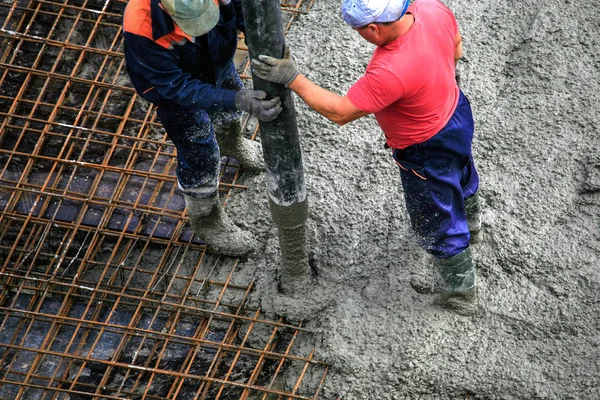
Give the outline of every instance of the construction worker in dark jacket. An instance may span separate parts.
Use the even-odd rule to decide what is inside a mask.
[[[237,46],[237,30],[245,31],[240,0],[130,0],[125,10],[123,24],[124,30],[126,66],[133,85],[140,96],[156,105],[158,115],[170,139],[177,148],[178,160],[177,174],[179,187],[184,195],[192,229],[213,250],[225,255],[238,256],[245,255],[255,248],[254,236],[235,225],[222,209],[218,194],[218,180],[221,154],[234,157],[248,170],[263,170],[262,151],[260,145],[242,136],[242,115],[244,111],[266,121],[274,120],[282,109],[279,97],[267,100],[265,91],[246,90],[233,64],[233,59]]]

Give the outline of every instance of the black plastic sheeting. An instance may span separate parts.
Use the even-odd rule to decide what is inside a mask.
[[[134,312],[121,307],[112,312],[108,305],[97,305],[85,310],[90,304],[74,303],[61,315],[84,320],[103,322],[120,326],[109,328],[112,332],[101,332],[98,325],[86,327],[85,321],[78,327],[73,322],[69,325],[54,317],[63,305],[63,298],[39,298],[33,301],[36,307],[41,307],[36,312],[49,315],[43,321],[36,317],[33,321],[29,315],[18,311],[32,308],[33,295],[21,293],[16,297],[7,297],[2,307],[13,307],[1,322],[5,324],[0,332],[0,358],[5,361],[0,367],[4,380],[21,383],[32,367],[40,348],[65,355],[45,355],[39,359],[29,383],[44,386],[52,382],[52,387],[60,387],[60,382],[68,382],[62,389],[94,393],[107,372],[109,365],[101,361],[113,361],[130,365],[147,366],[165,370],[183,372],[185,362],[189,355],[195,353],[189,373],[203,377],[217,353],[216,349],[203,347],[199,348],[193,343],[166,341],[164,336],[158,335],[144,339],[139,333],[132,333],[135,329],[125,329],[131,324]],[[155,374],[149,389],[147,387],[149,372],[114,366],[110,370],[110,375],[103,388],[105,395],[124,395],[120,392],[147,390],[150,396],[166,396],[176,378],[170,374]],[[148,312],[142,314],[133,327],[158,332],[170,329],[166,316],[160,317]],[[202,321],[186,320],[177,322],[174,334],[192,338]],[[193,393],[201,383],[200,379],[186,379],[177,398],[193,397]],[[17,384],[4,384],[0,388],[0,399],[14,399],[21,387]],[[53,391],[45,389],[27,388],[24,398],[36,400]],[[224,331],[209,331],[203,339],[214,342],[217,347],[224,339]],[[2,347],[2,344],[14,344],[31,350]],[[69,394],[69,399],[90,398],[86,395]],[[87,358],[92,361],[74,360],[67,355],[74,355]],[[146,383],[139,383],[140,374],[144,374]],[[125,344],[121,352],[116,351],[123,340]],[[162,359],[158,361],[157,348],[161,349]]]
[[[174,182],[159,180],[143,173],[150,171],[160,173],[163,166],[160,161],[152,166],[148,161],[136,165],[135,169],[140,171],[139,175],[106,170],[101,176],[96,189],[92,194],[92,187],[100,172],[93,168],[77,166],[58,174],[38,171],[29,173],[24,186],[33,191],[21,192],[16,205],[12,206],[11,212],[65,222],[73,222],[81,218],[81,225],[96,227],[100,226],[112,230],[169,239],[173,237],[179,221],[179,216],[162,216],[155,213],[163,212],[181,213],[185,207],[183,196]],[[6,170],[0,178],[4,187],[16,186],[17,182],[22,181],[20,172],[13,168]],[[0,191],[0,211],[6,210],[13,193],[6,189]],[[190,240],[192,232],[187,226],[180,232],[179,240],[186,242]],[[81,200],[66,199],[49,193],[65,193],[70,197],[81,197]],[[108,207],[100,203],[112,203],[111,210],[107,212]],[[83,214],[83,204],[89,203]],[[46,188],[43,193],[39,190],[44,186]]]

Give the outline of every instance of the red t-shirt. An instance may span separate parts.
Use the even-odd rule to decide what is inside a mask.
[[[417,0],[407,9],[416,20],[408,32],[392,42],[377,47],[367,67],[366,72],[349,90],[347,95],[352,104],[362,111],[374,114],[386,137],[387,144],[392,148],[400,149],[428,140],[443,128],[452,116],[459,99],[459,89],[455,82],[454,40],[458,30],[458,24],[452,12],[438,0]]]

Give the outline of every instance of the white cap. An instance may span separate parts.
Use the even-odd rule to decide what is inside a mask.
[[[372,23],[392,22],[401,18],[405,13],[408,7],[409,0],[342,0],[342,17],[347,24],[354,28],[362,27]]]

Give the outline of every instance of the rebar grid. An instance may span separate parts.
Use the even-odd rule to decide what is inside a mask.
[[[126,4],[124,0],[0,0],[0,399],[317,399],[328,371],[328,365],[315,359],[314,351],[296,344],[300,337],[313,334],[300,326],[267,319],[260,310],[249,306],[253,283],[233,284],[237,260],[207,253],[204,244],[189,230],[182,197],[176,188],[176,150],[166,138],[153,108],[135,94],[127,77],[122,52],[121,17]],[[219,189],[225,202],[234,189],[245,189],[235,182],[243,168],[235,159],[223,158]],[[283,3],[285,32],[299,14],[309,12],[313,2]],[[244,80],[248,64],[247,50],[242,41],[235,59]],[[246,123],[247,136],[255,138],[259,126],[252,118]]]

